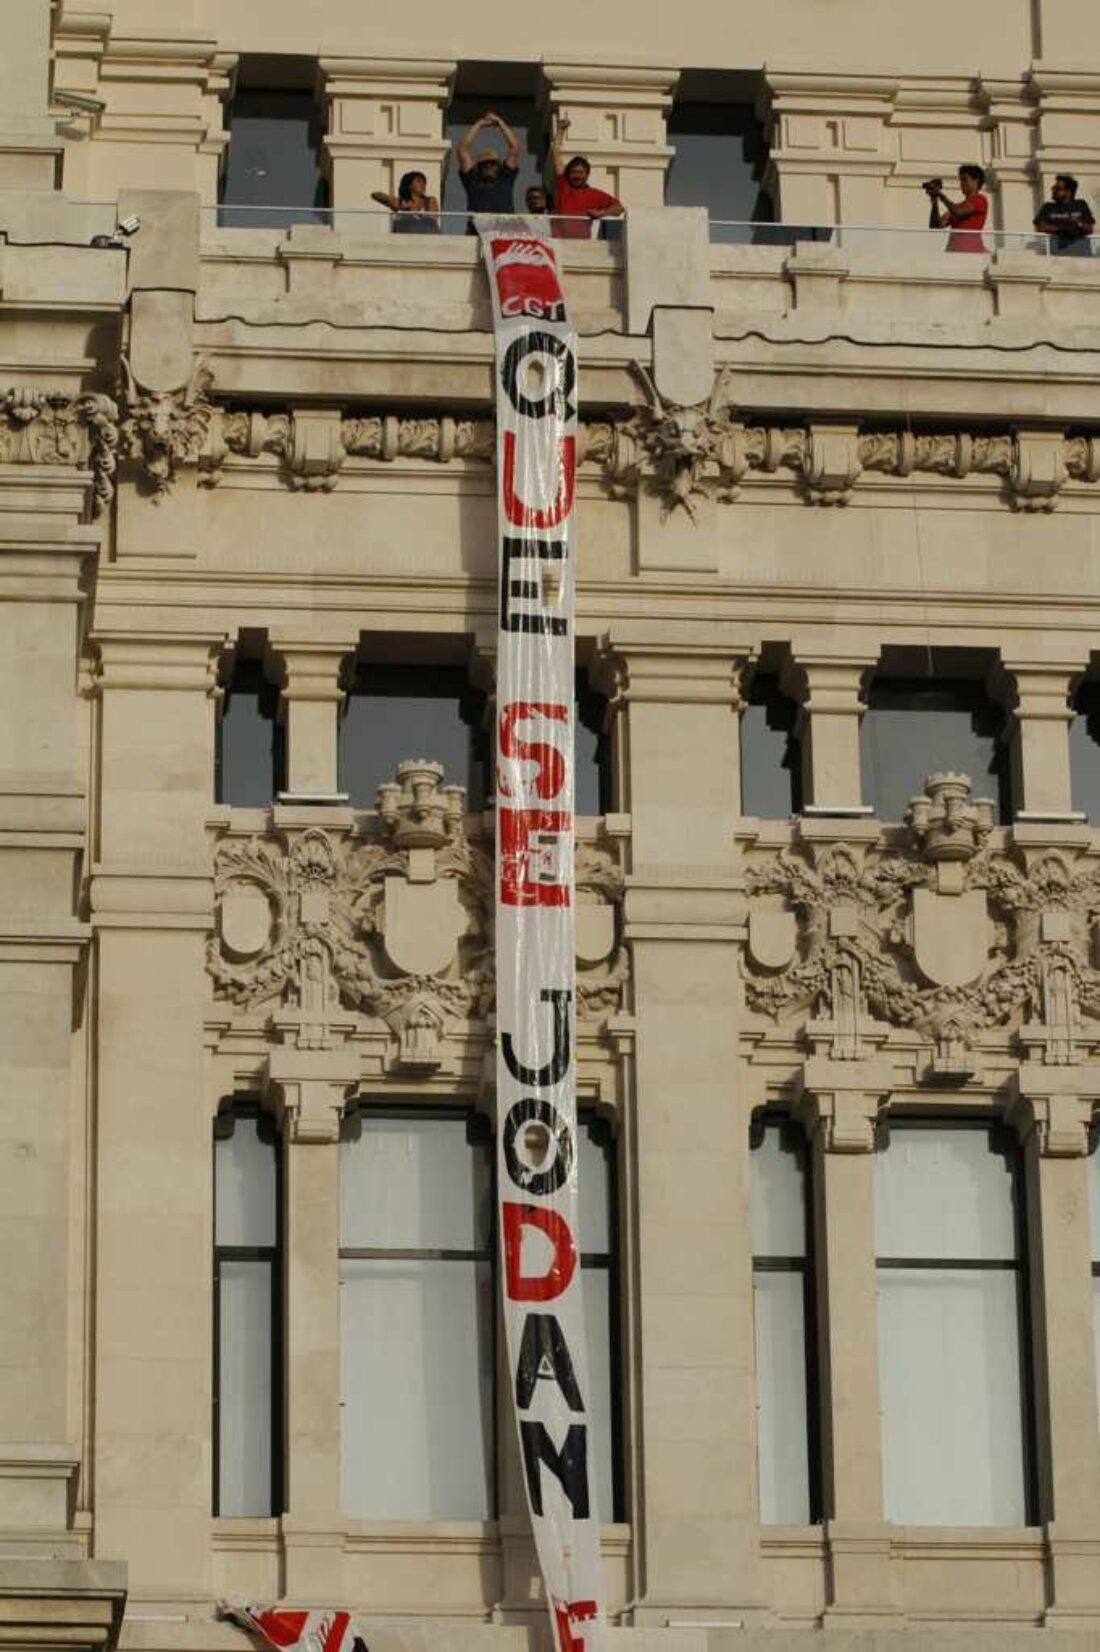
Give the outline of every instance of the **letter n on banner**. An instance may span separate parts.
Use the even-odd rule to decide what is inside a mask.
[[[575,502],[577,393],[576,342],[562,294],[554,251],[536,222],[507,217],[480,229],[493,303],[496,371],[499,605],[496,758],[496,916],[498,1155],[503,1304],[513,1402],[533,1533],[557,1652],[597,1652],[603,1641],[600,1529],[593,1490],[595,1456],[578,1237],[574,903],[574,575],[572,522]]]

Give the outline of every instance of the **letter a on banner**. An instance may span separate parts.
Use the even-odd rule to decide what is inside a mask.
[[[575,337],[567,316],[553,249],[536,222],[507,217],[479,230],[493,301],[495,337],[499,545],[499,602],[496,755],[496,909],[498,1172],[503,1301],[513,1400],[530,1514],[557,1652],[599,1652],[603,1624],[599,1524],[593,1491],[592,1401],[585,1335],[578,1227],[574,909],[574,573],[572,526],[576,471],[577,378]]]

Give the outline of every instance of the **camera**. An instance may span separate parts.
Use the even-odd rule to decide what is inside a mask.
[[[942,191],[943,185],[943,178],[932,178],[923,182],[921,186],[926,193],[933,194]]]
[[[141,226],[141,219],[136,215],[131,215],[119,221],[114,232],[94,235],[91,239],[90,245],[97,248],[118,248],[125,245],[125,240],[137,233]]]

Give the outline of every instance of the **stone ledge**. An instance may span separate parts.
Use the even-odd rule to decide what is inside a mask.
[[[114,1562],[0,1557],[0,1647],[110,1650],[117,1645],[126,1598],[126,1565]]]

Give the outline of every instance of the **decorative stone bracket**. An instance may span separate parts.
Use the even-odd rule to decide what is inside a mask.
[[[984,1032],[1005,1028],[1044,1068],[1072,1068],[1100,1043],[1100,972],[1093,963],[1100,934],[1100,872],[1089,858],[1048,850],[1010,853],[992,851],[990,806],[971,797],[968,776],[930,775],[926,794],[913,800],[909,816],[910,844],[904,847],[803,843],[793,850],[749,860],[745,878],[750,905],[745,967],[746,996],[750,1007],[778,1021],[802,1020],[808,1040],[837,1060],[858,1060],[892,1027],[910,1028],[932,1044],[927,1077],[958,1083],[976,1074],[975,1042]]]
[[[0,465],[72,466],[91,470],[93,477],[91,511],[93,518],[104,514],[113,499],[119,431],[119,410],[115,401],[103,394],[89,394],[71,397],[63,393],[13,388],[0,395]]]

